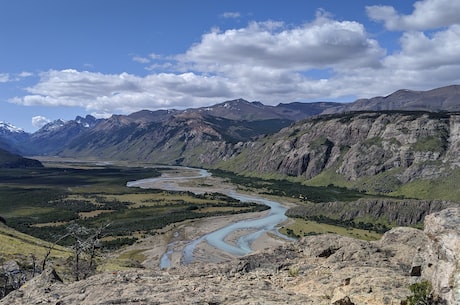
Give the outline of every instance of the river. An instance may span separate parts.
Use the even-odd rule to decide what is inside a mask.
[[[255,202],[269,206],[270,210],[263,217],[259,216],[256,218],[238,221],[209,233],[205,234],[190,242],[184,247],[181,260],[182,264],[188,264],[193,262],[194,258],[194,251],[198,244],[205,242],[214,247],[233,256],[242,256],[250,253],[254,250],[251,245],[263,234],[269,232],[284,238],[289,239],[278,232],[277,225],[283,222],[288,218],[285,215],[286,207],[277,202],[256,196],[239,193],[232,189],[219,189],[219,192],[223,193],[244,202]],[[191,191],[197,193],[212,192],[216,192],[216,188],[212,186],[207,186],[196,188],[179,185],[191,179],[204,178],[212,175],[208,171],[201,169],[174,167],[179,170],[176,174],[184,170],[189,173],[185,176],[166,176],[163,174],[159,177],[127,182],[127,187],[154,188],[175,191]],[[174,241],[168,245],[168,249],[163,255],[160,261],[160,267],[165,268],[169,267],[171,263],[170,257],[176,242]],[[228,242],[228,237],[239,231],[239,236],[235,243]]]

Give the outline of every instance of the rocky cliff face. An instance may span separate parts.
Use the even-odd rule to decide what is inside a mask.
[[[437,200],[422,200],[400,199],[378,198],[363,198],[356,201],[350,202],[329,202],[317,203],[307,202],[289,209],[285,214],[290,217],[296,217],[309,219],[320,216],[324,216],[331,219],[342,221],[357,221],[365,219],[371,219],[375,221],[381,220],[386,224],[395,224],[398,226],[414,226],[422,223],[427,215],[443,210],[449,207],[455,207],[459,203]]]
[[[425,234],[431,240],[427,246],[425,251],[421,251],[414,259],[414,264],[420,264],[422,267],[422,275],[431,281],[436,292],[450,304],[460,304],[460,234],[459,230],[460,226],[460,208],[451,208],[427,216],[425,220]]]
[[[460,210],[457,206],[427,216],[424,231],[411,228],[396,228],[386,233],[381,240],[373,242],[362,241],[330,234],[306,237],[301,240],[218,265],[201,263],[166,270],[148,269],[137,269],[99,274],[85,280],[69,284],[62,283],[56,274],[46,272],[30,281],[17,291],[0,300],[0,304],[79,304],[83,305],[98,304],[309,304],[313,305],[366,304],[374,305],[401,304],[411,293],[408,287],[415,282],[430,281],[433,287],[431,304],[457,305],[460,300],[459,254],[460,250]]]
[[[447,168],[458,165],[460,161],[459,147],[460,143],[460,115],[417,112],[359,112],[318,117],[297,123],[270,137],[247,146],[246,152],[234,157],[235,161],[222,166],[235,171],[244,172],[276,173],[311,179],[326,170],[332,171],[350,181],[356,181],[363,177],[369,177],[388,172],[392,173],[396,184],[403,184],[418,178],[436,178],[444,174]],[[379,184],[380,191],[387,191],[384,184]]]

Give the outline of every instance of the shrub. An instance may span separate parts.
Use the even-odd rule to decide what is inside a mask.
[[[409,288],[413,294],[413,295],[409,296],[402,304],[407,305],[429,305],[434,304],[431,295],[432,287],[430,282],[426,281],[421,281],[423,282],[413,284],[409,286]]]

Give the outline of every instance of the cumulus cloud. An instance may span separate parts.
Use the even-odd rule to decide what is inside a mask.
[[[430,36],[422,32],[408,32],[403,34],[401,40],[401,52],[387,57],[385,60],[388,66],[393,68],[422,70],[437,69],[444,66],[460,66],[460,25],[453,25],[446,30],[437,32]]]
[[[288,26],[280,22],[253,22],[245,27],[223,31],[213,30],[203,35],[200,42],[192,46],[183,54],[175,56],[164,56],[153,53],[147,58],[139,57],[136,61],[148,63],[151,74],[143,77],[126,73],[116,74],[105,74],[71,69],[65,70],[52,70],[41,73],[39,83],[25,89],[29,93],[22,97],[12,98],[11,102],[26,105],[72,106],[84,106],[87,111],[99,113],[130,112],[141,109],[180,108],[209,105],[224,100],[239,97],[261,100],[267,103],[274,103],[320,97],[330,93],[329,83],[307,75],[310,69],[331,69],[335,71],[342,69],[365,67],[378,67],[385,52],[375,40],[369,38],[362,24],[351,21],[335,21],[322,11],[314,21],[296,27]]]
[[[380,21],[384,22],[386,28],[390,30],[424,30],[445,27],[454,24],[460,24],[460,1],[450,0],[422,0],[414,3],[414,11],[409,15],[400,15],[392,6],[370,6],[366,7],[367,13],[370,18],[376,21]]]
[[[180,107],[189,102],[207,101],[207,99],[224,98],[229,94],[225,80],[220,78],[199,76],[192,73],[174,74],[161,73],[141,77],[126,73],[118,74],[104,74],[100,73],[69,69],[65,70],[51,70],[41,74],[39,83],[26,89],[30,94],[23,97],[15,97],[11,102],[24,105],[71,106],[80,106],[85,107],[87,111],[92,111],[102,113],[110,113],[119,112],[128,113],[142,108],[149,109]]]
[[[253,22],[244,28],[227,30],[223,32],[215,30],[202,36],[201,42],[191,47],[180,60],[193,63],[195,68],[205,71],[227,71],[228,67],[241,66],[256,66],[274,69],[304,70],[314,68],[321,68],[333,66],[353,67],[360,66],[375,66],[379,64],[380,57],[384,55],[384,51],[375,40],[369,38],[362,24],[351,21],[336,21],[322,17],[311,23],[293,28],[288,28],[281,22]]]
[[[112,113],[129,113],[143,109],[183,108],[204,106],[240,97],[250,100],[259,100],[267,104],[354,96],[367,97],[389,93],[400,88],[417,89],[426,89],[447,84],[460,83],[460,43],[460,25],[452,24],[448,27],[428,33],[412,31],[401,33],[400,49],[389,54],[380,45],[376,37],[370,37],[363,24],[353,21],[336,21],[325,11],[318,11],[315,21],[295,26],[272,21],[250,23],[244,27],[224,30],[214,29],[203,35],[199,41],[182,54],[159,55],[154,53],[133,59],[143,64],[150,75],[140,76],[127,73],[108,74],[70,69],[64,70],[51,70],[41,73],[36,84],[26,88],[27,94],[9,101],[24,105],[75,106],[83,107],[90,113],[106,116]],[[423,5],[440,1],[418,1],[415,8],[421,12]],[[401,16],[392,8],[386,7],[387,15]],[[379,6],[381,15],[384,10]]]
[[[42,127],[48,123],[52,121],[43,116],[35,116],[33,117],[32,118],[32,125],[37,128],[41,128]]]

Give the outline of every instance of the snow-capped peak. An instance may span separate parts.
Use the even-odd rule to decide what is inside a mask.
[[[0,121],[0,130],[6,131],[12,133],[23,133],[24,131],[24,130],[9,123],[2,121]]]
[[[64,126],[65,122],[64,120],[60,119],[53,121],[44,125],[41,129],[41,130],[45,131],[49,131],[57,129],[63,126]]]
[[[77,116],[75,120],[76,123],[79,124],[85,128],[87,128],[91,127],[96,123],[96,119],[95,117],[90,115],[86,115],[86,117],[84,118],[80,116]]]

